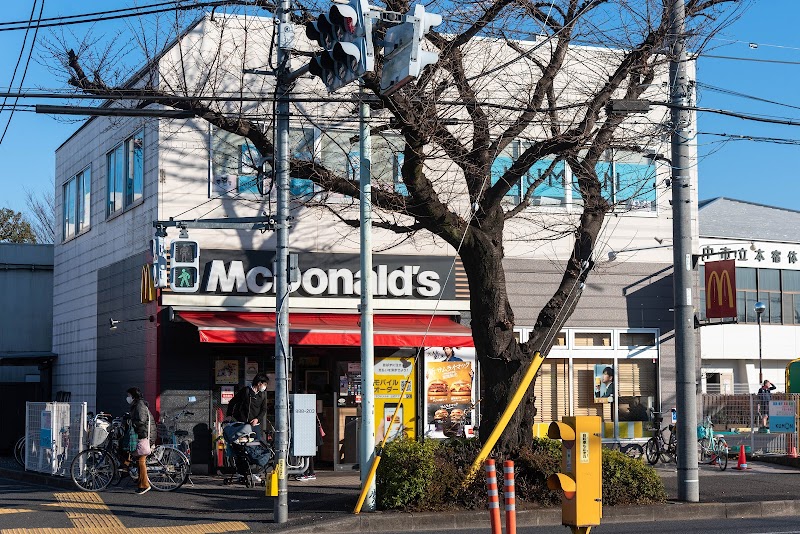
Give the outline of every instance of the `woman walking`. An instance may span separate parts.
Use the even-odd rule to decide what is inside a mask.
[[[150,440],[151,436],[150,428],[152,419],[147,403],[142,397],[140,390],[136,386],[127,390],[128,395],[126,399],[130,406],[131,426],[137,437],[137,441],[136,448],[132,452],[133,457],[137,460],[138,466],[138,481],[136,493],[140,495],[148,492],[151,488],[147,472],[146,459],[151,452]]]

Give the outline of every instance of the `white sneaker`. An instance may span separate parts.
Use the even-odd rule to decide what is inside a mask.
[[[251,480],[254,485],[259,484],[263,481],[262,480],[258,475],[254,474],[251,475]]]

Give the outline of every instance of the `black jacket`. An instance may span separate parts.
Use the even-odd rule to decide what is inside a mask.
[[[249,422],[254,419],[263,421],[267,413],[267,400],[266,391],[262,393],[257,393],[249,386],[242,387],[229,403],[226,411],[226,415],[240,422]]]
[[[133,402],[130,413],[132,427],[139,439],[148,438],[154,439],[155,435],[151,431],[154,422],[150,415],[147,402],[142,399],[138,399]]]

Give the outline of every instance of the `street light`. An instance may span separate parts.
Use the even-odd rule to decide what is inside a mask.
[[[758,341],[759,363],[759,386],[763,384],[762,359],[762,347],[761,324],[761,318],[762,314],[766,309],[766,305],[761,301],[755,303],[754,309],[757,314],[758,332]]]

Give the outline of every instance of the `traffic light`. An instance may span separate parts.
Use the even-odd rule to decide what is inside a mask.
[[[548,477],[547,484],[549,489],[563,491],[562,508],[562,525],[581,528],[599,525],[602,515],[602,465],[601,420],[599,416],[562,417],[562,422],[552,422],[548,429],[548,438],[562,440],[562,455],[561,472]]]
[[[374,69],[374,50],[372,40],[372,22],[369,16],[370,7],[367,0],[350,0],[349,4],[332,4],[328,14],[320,14],[317,20],[306,23],[306,35],[324,49],[312,57],[309,66],[310,73],[321,78],[329,92],[333,92],[347,84],[358,79],[365,73]]]
[[[412,15],[407,15],[404,23],[387,29],[384,42],[384,50],[385,58],[381,76],[381,90],[383,94],[390,94],[420,75],[425,66],[436,63],[439,58],[439,53],[423,50],[422,45],[425,36],[433,27],[442,23],[441,15],[433,13],[426,13],[424,6],[417,4]]]
[[[178,292],[196,292],[199,288],[199,254],[200,252],[198,242],[190,239],[180,238],[172,241],[171,246],[171,277],[170,286],[173,291]]]

